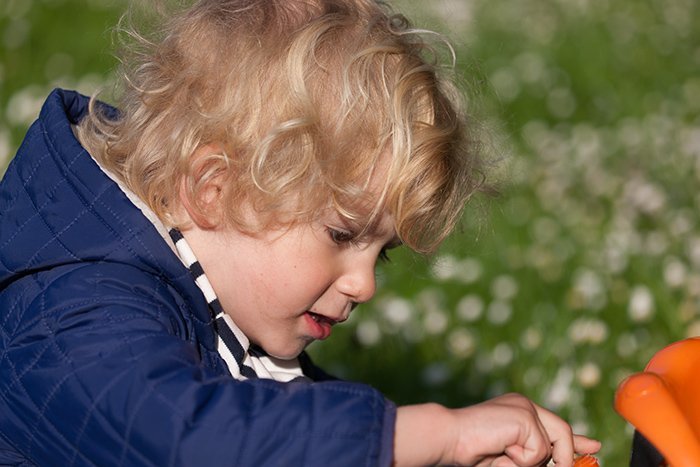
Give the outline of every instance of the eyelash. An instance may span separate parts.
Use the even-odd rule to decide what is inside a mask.
[[[388,254],[388,252],[386,248],[382,248],[382,249],[379,254],[379,260],[382,262],[387,263],[391,262],[391,260]]]
[[[340,245],[346,243],[352,244],[356,244],[356,234],[349,231],[340,230],[328,227],[326,229],[331,239],[335,244]],[[391,262],[386,248],[382,248],[378,256],[379,260],[383,262]]]
[[[354,243],[356,238],[355,234],[349,231],[335,229],[333,228],[327,227],[327,231],[332,241],[338,245],[346,243]]]

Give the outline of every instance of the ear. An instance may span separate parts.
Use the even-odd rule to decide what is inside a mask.
[[[229,167],[222,146],[214,144],[198,147],[189,158],[189,165],[186,175],[180,180],[179,195],[180,204],[191,221],[203,229],[214,229],[220,226],[225,218],[224,205],[223,201],[225,185],[228,175]]]

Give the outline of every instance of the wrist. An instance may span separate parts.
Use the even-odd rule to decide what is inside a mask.
[[[448,409],[441,405],[434,403],[403,406],[397,409],[395,437],[394,442],[394,466],[432,465],[449,462],[452,458],[456,436],[452,415]]]

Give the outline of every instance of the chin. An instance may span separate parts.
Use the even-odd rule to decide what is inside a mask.
[[[285,348],[279,348],[273,345],[267,346],[261,346],[265,351],[269,355],[277,359],[284,360],[291,360],[297,358],[302,351],[306,348],[309,343],[305,341],[300,345],[292,346],[288,346]]]
[[[289,353],[280,353],[280,354],[268,352],[268,354],[276,359],[281,360],[292,360],[298,357],[298,355],[302,352],[300,351],[301,352]]]

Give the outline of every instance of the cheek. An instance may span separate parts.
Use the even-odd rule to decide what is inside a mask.
[[[306,256],[303,260],[276,265],[274,273],[272,270],[268,280],[274,276],[274,284],[277,289],[276,294],[285,300],[284,295],[288,295],[286,299],[297,298],[301,300],[307,301],[310,296],[319,296],[332,282],[332,275],[330,271],[329,265],[315,258]]]
[[[277,304],[290,300],[292,294],[298,294],[301,287],[314,273],[313,268],[306,267],[312,262],[301,262],[288,255],[282,255],[274,251],[267,251],[256,265],[252,283],[248,283],[250,287],[254,288],[258,301]]]

